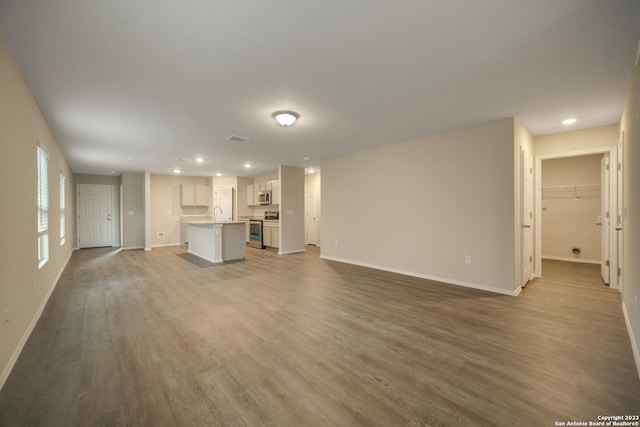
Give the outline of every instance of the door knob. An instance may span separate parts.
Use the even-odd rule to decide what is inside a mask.
[[[598,221],[594,224],[596,225],[600,225],[598,226],[603,225],[603,222],[599,221]]]
[[[616,227],[616,229],[615,227],[616,231],[622,231],[622,227]]]
[[[522,228],[531,228],[531,225],[524,224],[523,223]]]

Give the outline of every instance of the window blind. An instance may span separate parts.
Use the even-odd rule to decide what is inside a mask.
[[[47,153],[39,145],[37,148],[37,182],[38,190],[37,188],[38,218],[38,232],[41,233],[48,230],[48,215],[49,207],[48,184],[48,161],[49,159]]]
[[[62,173],[60,173],[60,238],[63,242],[65,238],[66,229],[65,200],[65,175]]]

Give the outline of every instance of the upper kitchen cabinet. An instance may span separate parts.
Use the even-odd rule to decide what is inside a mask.
[[[195,206],[205,207],[209,206],[210,200],[210,193],[209,186],[203,185],[186,185],[182,184],[181,187],[181,206],[197,207]]]
[[[280,203],[280,182],[276,180],[277,181],[270,181],[271,185],[272,196],[271,199],[271,204],[279,205]]]
[[[271,192],[271,200],[270,204],[280,204],[280,184],[278,180],[270,181],[252,184],[247,185],[246,200],[247,206],[256,206],[261,205],[258,194],[261,192]]]
[[[248,186],[247,184],[246,197],[246,202],[247,206],[254,206],[258,205],[258,185],[253,184],[249,184]]]

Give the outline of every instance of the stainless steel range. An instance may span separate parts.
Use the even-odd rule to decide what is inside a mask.
[[[249,221],[249,229],[250,227],[249,235],[250,239],[249,242],[249,246],[260,249],[264,249],[263,238],[263,220],[253,220],[253,219]]]

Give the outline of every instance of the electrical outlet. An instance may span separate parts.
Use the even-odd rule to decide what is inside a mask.
[[[470,265],[472,264],[472,257],[470,255],[466,255],[465,258],[465,264]]]
[[[165,237],[165,233],[163,232],[157,232],[157,237],[159,238],[163,238]]]

